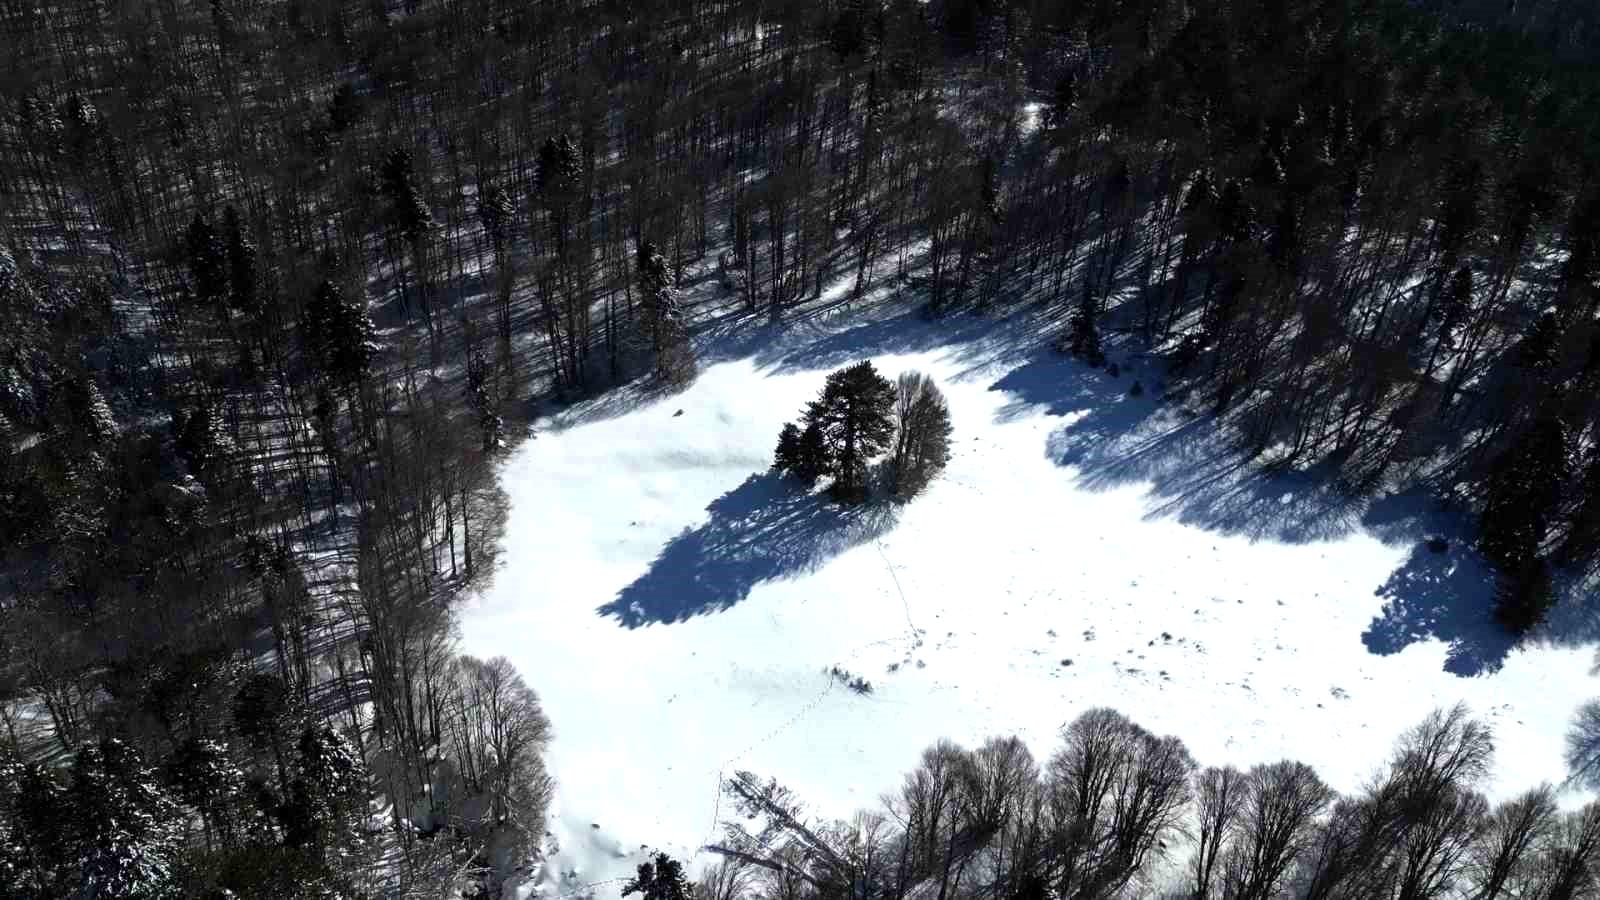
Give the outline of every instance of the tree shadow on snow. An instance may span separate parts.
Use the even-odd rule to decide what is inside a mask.
[[[1494,573],[1475,552],[1453,541],[1449,549],[1439,553],[1419,543],[1404,564],[1374,593],[1385,601],[1381,611],[1361,637],[1366,648],[1375,655],[1392,655],[1419,641],[1436,638],[1449,645],[1444,670],[1465,677],[1498,672],[1515,643],[1512,637],[1493,620]]]
[[[751,475],[740,486],[709,504],[710,521],[685,531],[666,545],[648,571],[597,611],[627,627],[682,622],[699,615],[723,611],[744,600],[757,584],[808,574],[846,550],[884,535],[895,523],[894,507],[885,503],[843,508],[783,477],[771,472]]]
[[[1213,416],[1192,414],[1158,398],[1159,364],[1111,352],[1123,369],[1119,378],[1059,354],[1047,353],[1006,374],[990,387],[1012,395],[996,416],[1002,423],[1039,410],[1066,420],[1047,438],[1047,455],[1059,465],[1076,469],[1079,483],[1092,491],[1132,485],[1148,486],[1147,519],[1169,519],[1221,534],[1298,544],[1339,539],[1360,531],[1391,545],[1412,545],[1412,554],[1374,593],[1384,604],[1361,639],[1370,653],[1389,656],[1420,640],[1439,639],[1449,646],[1445,670],[1464,678],[1498,671],[1517,642],[1492,619],[1494,580],[1492,571],[1471,547],[1476,530],[1470,516],[1443,506],[1425,487],[1370,498],[1343,491],[1330,464],[1299,470],[1274,470],[1251,461]],[[1547,623],[1528,638],[1531,643],[1565,647],[1600,643],[1600,607],[1585,591],[1568,589]],[[1445,538],[1449,548],[1436,554],[1425,542],[1430,538]],[[1144,396],[1128,394],[1135,378],[1143,382]]]
[[[1137,357],[1122,361],[1119,378],[1064,356],[1049,354],[1011,372],[990,387],[1014,397],[997,414],[1003,422],[1038,408],[1068,420],[1047,438],[1047,455],[1060,466],[1076,468],[1080,484],[1091,490],[1107,490],[1131,484],[1148,484],[1151,503],[1147,519],[1173,518],[1185,524],[1228,535],[1296,543],[1335,539],[1359,526],[1364,503],[1341,494],[1320,472],[1272,472],[1250,462],[1210,416],[1194,415],[1158,397],[1159,365]],[[1129,395],[1135,379],[1143,385],[1143,396]]]
[[[1059,327],[1059,317],[1032,305],[1018,305],[980,313],[967,309],[952,310],[938,319],[928,316],[923,289],[886,278],[865,297],[852,301],[817,304],[787,311],[780,322],[769,322],[764,315],[733,307],[700,320],[696,329],[696,344],[703,365],[748,358],[771,375],[832,369],[870,357],[939,351],[946,359],[964,368],[955,377],[959,378],[998,362],[1018,362],[1035,352]]]

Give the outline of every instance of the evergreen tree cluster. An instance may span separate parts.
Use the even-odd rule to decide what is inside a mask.
[[[224,744],[195,738],[176,748],[161,767],[148,767],[138,749],[110,738],[79,748],[64,776],[35,761],[4,766],[6,788],[0,789],[0,872],[7,874],[4,897],[89,896],[132,900],[208,896],[224,890],[239,898],[278,897],[285,888],[307,897],[352,889],[347,876],[371,851],[365,826],[370,788],[365,768],[350,741],[326,728],[305,731],[289,796],[281,799],[273,788],[245,771],[240,755]],[[189,817],[198,818],[204,838],[198,847],[186,846]]]
[[[638,893],[642,900],[691,900],[696,895],[681,863],[667,854],[658,852],[651,861],[639,865],[636,876],[627,882],[622,891],[622,897],[628,897]]]
[[[904,498],[915,494],[944,467],[949,455],[950,420],[948,406],[931,377],[915,372],[904,373],[893,383],[879,374],[868,359],[829,374],[817,399],[808,403],[799,423],[785,423],[775,449],[773,470],[793,476],[809,486],[825,475],[833,479],[829,492],[838,502],[859,503],[868,498],[870,463],[886,450],[892,452],[886,462],[889,489]]]
[[[855,503],[866,500],[868,463],[888,446],[893,427],[894,385],[877,372],[868,359],[829,374],[817,399],[808,403],[801,418],[802,426],[787,423],[780,435],[773,468],[809,484],[826,475],[834,478],[829,492],[840,502]]]
[[[381,819],[382,798],[401,796],[390,776],[369,772],[362,743],[375,740],[318,718],[281,678],[262,672],[231,680],[195,657],[179,657],[153,678],[131,665],[107,679],[107,691],[132,694],[122,721],[103,723],[104,728],[141,736],[140,718],[153,718],[163,738],[146,741],[148,752],[120,738],[103,738],[78,745],[66,767],[0,755],[0,897],[104,896],[122,898],[209,897],[226,890],[239,899],[368,895],[387,878],[381,860],[386,842],[411,829],[393,808]],[[435,805],[430,814],[456,838],[435,843],[436,877],[482,876],[485,885],[500,884],[511,869],[491,870],[485,851],[493,845],[512,867],[529,858],[542,838],[551,785],[541,760],[551,732],[537,697],[503,657],[484,661],[462,656],[450,665],[438,700],[454,712],[438,722],[443,753],[426,771],[452,795],[471,802],[458,807]]]
[[[378,350],[372,323],[363,303],[347,296],[337,282],[325,278],[317,287],[306,307],[304,323],[304,337],[308,346],[308,354],[321,374],[336,384],[357,385],[367,373]]]

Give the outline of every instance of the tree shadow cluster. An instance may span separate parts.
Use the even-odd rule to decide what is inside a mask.
[[[1410,555],[1374,592],[1384,603],[1361,639],[1370,653],[1388,656],[1422,640],[1439,639],[1449,646],[1445,670],[1464,678],[1497,672],[1518,642],[1493,619],[1496,580],[1492,569],[1473,548],[1475,529],[1468,514],[1445,503],[1426,485],[1401,492],[1367,497],[1344,487],[1331,463],[1291,471],[1250,459],[1215,416],[1192,414],[1155,389],[1157,365],[1126,364],[1120,378],[1060,354],[1047,353],[1006,374],[990,387],[1013,397],[997,415],[1004,422],[1041,409],[1066,421],[1048,436],[1046,453],[1059,465],[1076,469],[1080,484],[1094,491],[1147,484],[1151,503],[1146,517],[1170,519],[1220,534],[1297,544],[1339,539],[1361,531],[1392,545],[1412,545]],[[1574,646],[1600,643],[1600,612],[1586,592],[1571,584],[1546,622],[1526,639],[1535,644]],[[1145,390],[1136,397],[1129,389],[1137,379]]]

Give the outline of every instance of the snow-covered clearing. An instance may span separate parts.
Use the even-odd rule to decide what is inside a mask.
[[[1224,449],[1210,424],[1157,402],[1153,371],[1125,357],[1120,379],[1044,352],[1016,352],[1027,322],[927,325],[907,314],[730,340],[687,392],[634,406],[616,395],[542,420],[501,473],[512,502],[501,572],[462,621],[465,652],[509,656],[541,694],[557,733],[548,762],[559,783],[551,827],[559,844],[538,890],[554,897],[596,882],[599,896],[615,895],[644,843],[688,858],[714,833],[720,773],[746,768],[794,788],[816,814],[843,817],[896,786],[923,748],[942,736],[972,745],[993,734],[1019,734],[1043,758],[1063,724],[1093,705],[1112,705],[1151,730],[1179,735],[1202,763],[1251,764],[1290,756],[1313,764],[1334,787],[1349,791],[1384,758],[1397,734],[1437,706],[1464,699],[1497,729],[1496,798],[1563,775],[1562,738],[1573,708],[1592,694],[1590,635],[1573,623],[1562,640],[1511,652],[1487,625],[1487,582],[1451,521],[1410,496],[1352,505],[1303,476],[1260,477]],[[886,376],[916,367],[940,379],[952,406],[957,448],[946,474],[906,508],[842,511],[766,473],[777,431],[818,389],[827,370],[869,356]],[[827,674],[833,665],[871,681],[872,693],[861,696]],[[1449,550],[1434,554],[1420,540],[1444,533]],[[1141,377],[1144,397],[1126,395]]]

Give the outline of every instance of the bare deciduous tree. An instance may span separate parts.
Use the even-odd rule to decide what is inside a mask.
[[[1568,782],[1593,788],[1600,787],[1600,698],[1583,703],[1575,713],[1566,737],[1565,759],[1568,769]]]
[[[1212,896],[1213,885],[1220,871],[1219,864],[1229,836],[1234,829],[1244,801],[1244,774],[1232,766],[1204,768],[1197,776],[1195,790],[1197,800],[1195,841],[1196,847],[1191,866],[1194,900],[1204,900]]]
[[[921,490],[932,477],[942,470],[948,460],[951,426],[948,404],[932,378],[920,372],[908,371],[898,376],[893,414],[895,433],[892,457],[889,461],[892,486],[897,495],[908,498]]]
[[[1558,821],[1553,789],[1547,784],[1535,788],[1512,800],[1501,804],[1489,815],[1482,833],[1470,854],[1469,875],[1474,897],[1478,900],[1495,900],[1503,896],[1523,896],[1527,878],[1536,856],[1543,851],[1553,828]]]
[[[1600,883],[1596,876],[1596,866],[1600,864],[1600,802],[1591,802],[1580,810],[1561,817],[1548,848],[1540,857],[1534,888],[1528,895],[1545,900],[1589,900],[1600,895]]]
[[[1190,798],[1190,776],[1195,764],[1181,742],[1171,737],[1156,737],[1113,710],[1103,708],[1087,711],[1063,730],[1064,746],[1051,759],[1047,769],[1047,784],[1052,802],[1056,890],[1066,897],[1106,897],[1124,889],[1153,855],[1162,853],[1176,832]]]
[[[1299,762],[1283,761],[1276,763],[1253,767],[1245,778],[1236,834],[1226,867],[1227,896],[1239,900],[1269,900],[1277,895],[1284,878],[1311,843],[1318,818],[1326,811],[1334,795],[1309,766]]]
[[[455,659],[457,743],[464,767],[488,795],[492,820],[512,827],[534,844],[544,832],[544,817],[553,784],[541,757],[552,736],[550,722],[542,710],[538,697],[504,656],[482,661],[467,655]]]

